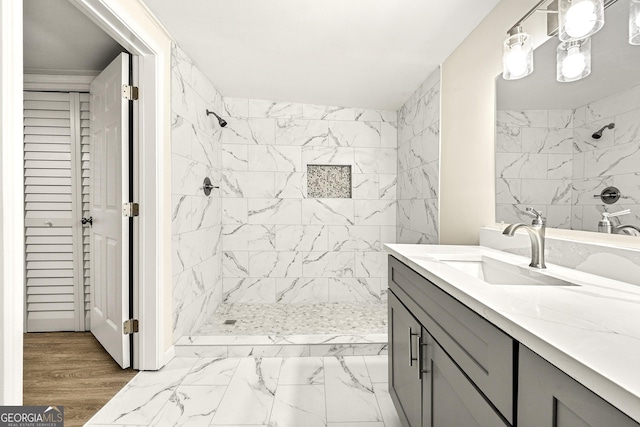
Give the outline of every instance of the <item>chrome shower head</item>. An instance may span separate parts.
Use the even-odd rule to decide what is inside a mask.
[[[207,116],[212,115],[214,115],[217,119],[221,127],[225,127],[227,124],[227,122],[222,118],[214,112],[207,109],[206,112]]]
[[[604,130],[608,128],[609,129],[613,129],[615,126],[614,122],[609,124],[603,127],[596,132],[592,135],[592,138],[596,139],[600,139],[602,136]]]

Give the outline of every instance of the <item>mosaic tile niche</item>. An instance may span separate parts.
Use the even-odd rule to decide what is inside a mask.
[[[351,165],[307,165],[307,184],[308,198],[352,198],[352,190]]]

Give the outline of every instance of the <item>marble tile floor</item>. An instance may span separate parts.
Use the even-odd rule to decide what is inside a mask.
[[[91,427],[118,426],[195,426],[230,427],[237,426],[270,427],[400,427],[401,423],[388,393],[388,356],[336,356],[334,357],[246,358],[194,358],[176,357],[159,372],[141,372],[93,417],[86,425]]]

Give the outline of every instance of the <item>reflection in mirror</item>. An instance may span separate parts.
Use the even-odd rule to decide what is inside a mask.
[[[605,11],[605,27],[592,38],[592,74],[580,81],[560,84],[556,80],[556,47],[560,41],[553,37],[534,52],[535,70],[529,77],[519,80],[506,81],[499,76],[496,81],[497,95],[496,136],[496,222],[530,222],[531,218],[525,213],[526,205],[545,212],[548,227],[590,231],[597,231],[604,212],[615,213],[628,209],[631,213],[609,218],[612,233],[640,235],[640,128],[640,47],[628,44],[628,2],[619,1]],[[599,195],[608,187],[619,188],[620,196],[613,204],[605,203]],[[606,190],[605,199],[610,203],[614,198]],[[601,232],[608,230],[601,224]],[[621,224],[633,226],[620,228]]]

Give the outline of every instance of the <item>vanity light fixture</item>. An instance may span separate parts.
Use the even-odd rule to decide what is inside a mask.
[[[532,73],[534,69],[533,60],[533,48],[531,35],[523,32],[522,27],[518,25],[513,27],[509,32],[509,36],[505,41],[503,47],[503,78],[506,80],[514,80],[522,78]]]
[[[630,0],[629,26],[629,43],[633,45],[640,45],[640,0]]]
[[[583,39],[594,34],[604,26],[604,0],[559,0],[558,11],[559,9],[559,30],[558,34],[560,41],[569,41]]]
[[[557,49],[557,81],[562,82],[571,82],[579,80],[589,75],[591,71],[591,38],[587,38],[580,40],[561,42]]]

